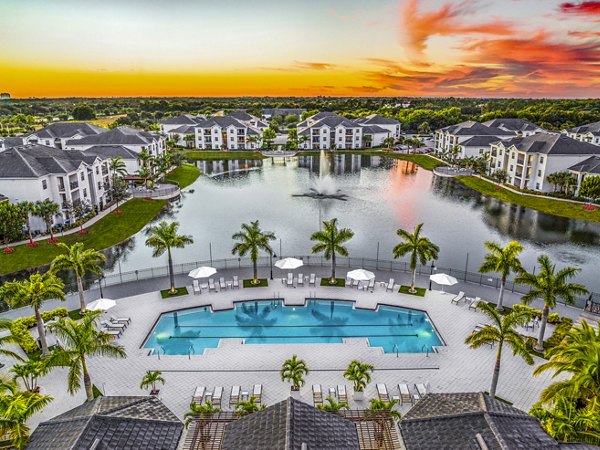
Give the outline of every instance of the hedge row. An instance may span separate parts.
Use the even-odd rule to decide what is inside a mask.
[[[36,326],[36,320],[35,316],[30,316],[28,317],[20,318],[13,321],[10,329],[11,333],[16,339],[18,343],[27,354],[35,353],[39,348],[37,342],[29,331],[29,328]],[[57,317],[68,317],[68,308],[60,307],[53,310],[42,312],[41,316],[43,321],[46,322]]]

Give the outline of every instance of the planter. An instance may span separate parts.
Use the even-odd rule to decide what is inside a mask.
[[[298,400],[300,400],[300,390],[295,390],[291,389],[290,391],[290,395],[293,399]]]
[[[150,391],[150,396],[158,396],[158,395],[160,391],[160,389],[154,389]]]
[[[364,399],[364,391],[354,391],[353,398],[356,401],[363,401]]]

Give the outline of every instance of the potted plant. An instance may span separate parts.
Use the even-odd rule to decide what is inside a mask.
[[[290,359],[286,360],[282,365],[280,373],[282,381],[292,382],[291,391],[291,397],[298,400],[300,397],[300,387],[304,385],[305,381],[304,378],[309,372],[309,371],[304,360],[298,359],[296,354]]]
[[[151,386],[152,388],[150,392],[150,396],[158,396],[160,391],[156,386],[159,382],[165,385],[165,380],[162,376],[162,371],[147,371],[141,382],[140,387],[141,389],[145,389]]]
[[[364,400],[364,390],[371,381],[371,374],[375,367],[367,363],[362,363],[357,360],[352,360],[343,375],[348,380],[354,383],[354,401],[360,401]]]

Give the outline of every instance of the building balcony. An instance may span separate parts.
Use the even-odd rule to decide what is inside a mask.
[[[73,190],[77,189],[79,186],[78,182],[70,182],[69,185],[70,185],[70,189]]]

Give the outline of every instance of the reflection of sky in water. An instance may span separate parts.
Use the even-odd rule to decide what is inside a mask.
[[[443,345],[424,312],[400,308],[383,306],[377,311],[354,309],[352,302],[325,300],[307,301],[307,307],[284,307],[281,301],[255,301],[238,303],[234,310],[212,313],[205,307],[163,314],[145,344],[145,348],[154,348],[165,354],[201,354],[205,348],[217,347],[221,338],[244,339],[247,344],[268,343],[341,343],[344,338],[367,338],[371,346],[383,348],[385,352],[420,352],[431,351],[432,346]]]

